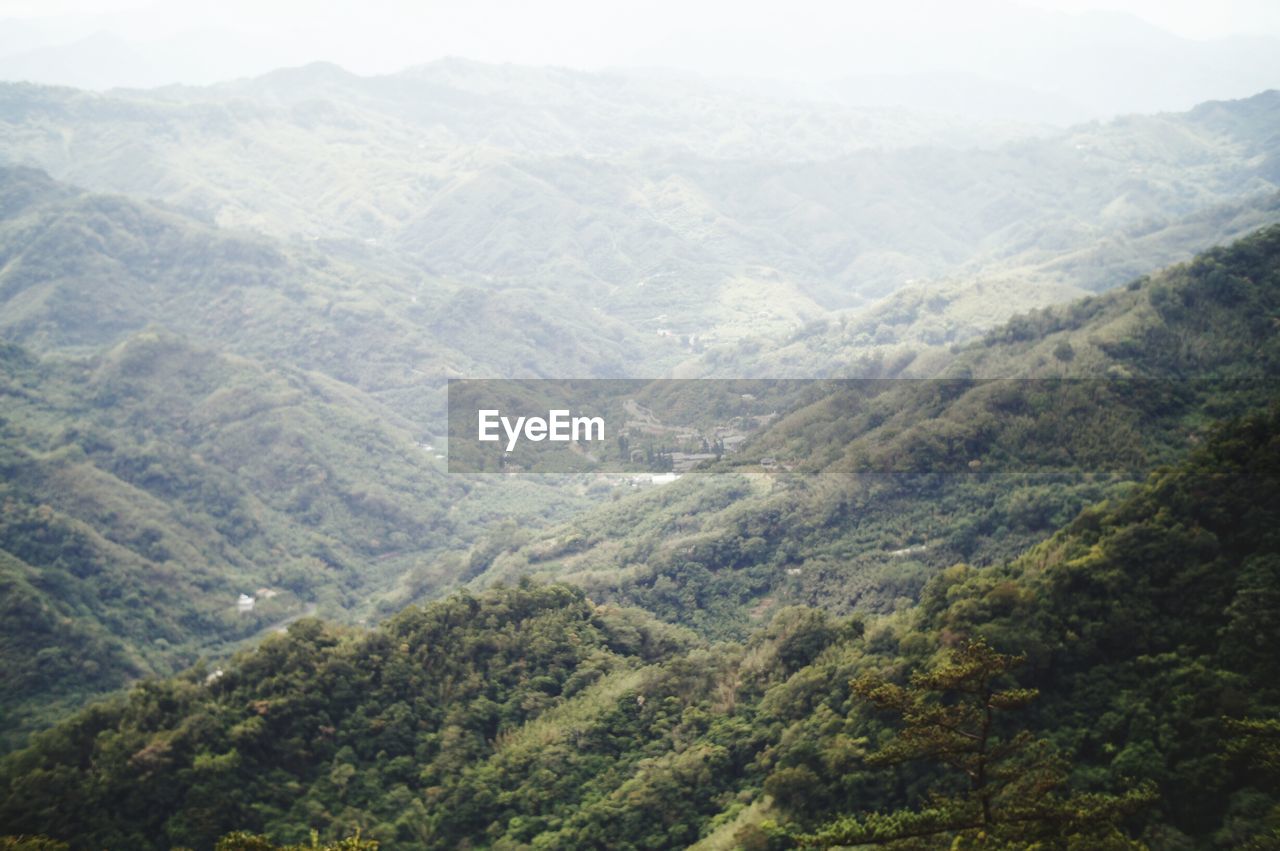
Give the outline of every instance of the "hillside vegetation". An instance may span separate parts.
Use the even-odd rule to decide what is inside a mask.
[[[1280,445],[1280,93],[1052,131],[838,106],[697,81],[448,61],[375,78],[320,64],[209,87],[95,93],[0,83],[0,834],[0,849],[372,849],[772,849],[876,843],[898,848],[1213,849],[1273,847],[1280,839],[1276,668]],[[669,376],[852,378],[746,390],[759,421],[740,450],[665,486],[575,475],[446,475],[445,379],[638,377],[644,385],[622,410],[660,400],[705,426],[722,413],[704,382],[643,382]]]
[[[575,489],[525,484],[470,483],[444,475],[442,462],[415,443],[412,426],[357,390],[316,373],[268,369],[254,362],[209,351],[161,332],[136,333],[99,357],[41,359],[11,344],[0,350],[0,504],[0,604],[6,613],[0,628],[0,659],[8,686],[0,697],[0,742],[9,747],[65,709],[144,674],[171,673],[302,613],[318,610],[343,619],[367,618],[398,597],[437,593],[457,580],[442,552],[465,548],[486,526],[515,521],[537,524],[581,503]],[[262,597],[251,613],[236,611],[239,594]]]
[[[791,847],[791,835],[852,836],[858,813],[920,807],[928,790],[956,792],[947,774],[926,762],[886,770],[869,757],[895,734],[893,717],[878,712],[855,681],[902,682],[909,672],[943,667],[966,641],[979,639],[1026,658],[1014,674],[1032,706],[1006,715],[993,741],[1014,741],[1018,729],[1039,738],[1060,778],[1049,790],[1026,791],[993,779],[1004,799],[1044,807],[1072,792],[1097,796],[1147,785],[1111,816],[1074,821],[1081,847],[1102,847],[1098,837],[1142,836],[1155,847],[1235,847],[1274,828],[1280,789],[1249,743],[1270,740],[1277,701],[1273,653],[1276,528],[1280,530],[1280,411],[1274,409],[1219,429],[1183,464],[1161,470],[1124,498],[1090,507],[1050,540],[1011,562],[950,568],[926,584],[919,606],[887,617],[836,619],[815,609],[785,608],[741,645],[710,645],[634,611],[590,603],[577,589],[523,584],[410,609],[370,633],[351,633],[308,619],[239,658],[219,677],[199,667],[176,679],[145,684],[117,701],[93,707],[3,762],[0,813],[10,828],[67,837],[75,847],[208,847],[223,832],[246,826],[292,842],[314,827],[327,836],[360,833],[398,847],[588,848]],[[999,824],[1000,837],[1016,846],[1035,826]],[[974,832],[940,830],[940,847]]]
[[[292,332],[285,307],[263,307],[269,326],[235,325],[223,345],[244,354],[220,354],[199,341],[226,305],[202,318],[179,293],[205,286],[220,299],[252,291],[282,306],[296,262],[254,238],[225,236],[131,201],[109,201],[139,218],[109,216],[84,242],[15,240],[4,274],[17,303],[44,314],[7,312],[9,333],[48,352],[43,359],[12,346],[5,352],[5,591],[10,612],[4,654],[19,688],[8,691],[4,742],[11,748],[54,715],[141,675],[171,672],[314,607],[330,617],[360,621],[472,581],[479,587],[525,575],[572,581],[599,599],[637,605],[710,636],[740,639],[781,605],[820,604],[836,613],[892,610],[917,596],[925,580],[948,564],[1010,557],[1069,519],[1076,511],[1193,443],[1207,421],[1248,409],[1271,391],[1244,378],[1274,375],[1276,233],[1269,231],[1133,287],[1017,320],[958,354],[935,354],[938,372],[973,376],[1197,378],[1171,394],[1086,382],[1067,395],[892,381],[873,405],[838,393],[782,417],[739,462],[775,456],[800,465],[794,476],[717,476],[602,505],[550,533],[536,531],[608,492],[541,480],[449,480],[417,424],[359,388],[361,377],[334,378],[359,352],[317,345],[306,303]],[[101,200],[15,169],[5,209],[16,235],[37,218],[68,228]],[[943,465],[923,476],[867,476],[900,465]],[[112,309],[123,319],[93,355],[87,329],[108,329]],[[248,615],[234,610],[239,593],[273,592]],[[972,461],[989,465],[976,475],[936,475]],[[1064,460],[1059,453],[1069,431],[1077,455]],[[158,322],[187,331],[188,340],[157,329]],[[39,270],[58,261],[67,277]]]
[[[710,635],[739,637],[772,608],[797,601],[842,613],[858,609],[889,610],[912,601],[931,574],[958,561],[988,562],[1013,556],[1071,519],[1084,505],[1119,491],[1159,463],[1175,459],[1200,441],[1213,420],[1246,412],[1275,398],[1280,317],[1280,230],[1273,228],[1112,293],[1018,318],[932,368],[956,379],[833,383],[825,396],[784,416],[723,465],[722,475],[690,476],[653,493],[592,510],[492,558],[492,566],[476,582],[527,575],[573,581],[598,599],[638,605]],[[795,464],[793,472],[751,466],[765,457]]]

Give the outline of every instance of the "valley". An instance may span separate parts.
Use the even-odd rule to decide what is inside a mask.
[[[96,91],[0,82],[0,804],[3,833],[50,836],[51,847],[0,837],[0,848],[269,850],[277,847],[539,849],[781,849],[794,847],[1204,849],[1271,847],[1280,823],[1275,759],[1280,338],[1280,92],[1065,127],[867,107],[690,76],[444,61],[366,76],[324,62],[213,85]],[[614,399],[627,428],[559,466],[464,471],[450,430],[448,380],[459,378],[635,382]],[[991,777],[968,780],[925,722],[979,694],[1001,694]],[[490,420],[499,450],[584,410],[557,396],[542,422]],[[610,459],[644,465],[643,477],[591,473]],[[707,379],[743,381],[728,408]],[[984,664],[994,672],[975,693],[969,680]]]

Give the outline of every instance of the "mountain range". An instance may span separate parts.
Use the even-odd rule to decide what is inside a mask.
[[[101,94],[10,84],[0,89],[0,157],[97,192],[124,193],[231,231],[274,239],[282,252],[311,251],[352,265],[333,271],[347,281],[396,278],[407,297],[381,307],[409,320],[452,290],[467,317],[478,308],[511,311],[504,324],[581,323],[572,344],[531,356],[502,359],[497,373],[653,376],[675,369],[700,375],[704,351],[736,365],[740,345],[771,347],[816,322],[869,323],[868,311],[883,310],[863,341],[960,342],[1022,311],[1105,289],[1273,220],[1277,182],[1275,129],[1280,100],[1272,91],[1242,101],[1205,104],[1185,114],[1134,116],[1021,138],[983,131],[958,142],[929,117],[725,91],[694,80],[663,80],[447,61],[384,77],[358,77],[332,65],[313,65],[219,86]],[[902,324],[903,302],[878,303],[902,290],[931,293],[925,314]],[[444,370],[484,370],[473,352]],[[446,320],[433,329],[445,335],[458,326]],[[655,339],[664,330],[684,345]]]
[[[897,847],[1264,848],[1280,828],[1275,719],[1277,378],[1280,359],[1280,92],[1064,127],[913,112],[779,86],[760,90],[680,73],[589,72],[448,60],[372,77],[320,63],[212,85],[94,92],[25,83],[0,83],[0,665],[0,817],[9,847],[273,849],[279,842],[415,848],[784,848],[877,842]],[[464,476],[447,472],[447,378],[640,378],[695,411],[711,407],[695,377],[837,379],[788,395],[739,451],[665,485],[591,474]],[[991,723],[957,762],[943,723],[977,694]],[[955,772],[975,759],[993,770],[979,782]]]
[[[68,838],[74,847],[206,847],[238,827],[300,842],[308,831],[367,837],[393,847],[764,848],[837,843],[845,836],[893,836],[904,822],[927,837],[978,833],[908,808],[927,790],[953,789],[941,763],[883,767],[871,758],[895,736],[895,723],[863,698],[870,682],[929,682],[922,675],[990,642],[1004,649],[1023,689],[998,707],[1035,706],[991,729],[1004,760],[1015,754],[1042,782],[1027,790],[1004,775],[977,785],[1023,817],[983,828],[1018,848],[1037,836],[1088,847],[1169,847],[1264,847],[1275,832],[1273,653],[1278,427],[1274,392],[1257,393],[1257,378],[1273,376],[1279,233],[1275,228],[1109,297],[1052,314],[1037,326],[1015,323],[970,350],[974,362],[1093,342],[1118,367],[1213,377],[1207,395],[1181,394],[1181,406],[1155,412],[1177,423],[1173,462],[1134,482],[1016,492],[999,517],[982,515],[959,486],[896,492],[896,505],[931,510],[946,529],[996,519],[1005,524],[993,537],[1016,543],[1013,524],[1056,509],[1058,530],[1016,556],[989,552],[980,565],[916,555],[917,546],[878,556],[861,520],[753,501],[744,491],[731,532],[699,535],[715,495],[668,489],[599,513],[619,524],[607,547],[654,564],[683,563],[680,574],[619,566],[623,592],[559,570],[569,585],[520,580],[406,610],[370,631],[345,629],[306,618],[215,669],[206,663],[88,708],[0,762],[0,812],[12,829]],[[818,538],[861,552],[803,606],[785,585],[790,563],[818,573]],[[752,610],[757,622],[739,641],[716,640],[715,619],[735,619],[714,601],[773,574],[779,583]],[[543,565],[607,561],[604,541],[543,542]],[[837,437],[823,412],[800,412],[804,429],[846,454],[875,434]],[[884,608],[843,606],[860,579],[899,598]],[[935,424],[973,401],[972,392],[934,400]],[[1041,454],[1054,448],[1035,427],[1007,420]],[[1030,389],[988,402],[1015,409],[1036,404],[1034,381]],[[1115,340],[1107,332],[1125,324],[1136,333]],[[1052,504],[1062,491],[1086,506]],[[864,493],[873,530],[877,499]],[[236,833],[227,843],[268,841]],[[954,536],[924,546],[955,547]]]

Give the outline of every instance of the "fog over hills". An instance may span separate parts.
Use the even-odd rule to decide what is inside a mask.
[[[1280,73],[1279,28],[1265,34],[1224,12],[1221,20],[1206,28],[1204,18],[1178,26],[1178,4],[1129,4],[1138,13],[1073,7],[1071,3],[1023,3],[995,0],[953,5],[919,0],[884,7],[837,7],[811,0],[786,5],[658,2],[639,10],[605,12],[579,0],[554,0],[536,11],[496,0],[444,12],[429,5],[416,9],[334,3],[322,15],[299,5],[230,3],[222,9],[196,10],[153,3],[76,16],[32,15],[3,22],[11,37],[0,39],[0,78],[105,90],[120,87],[146,88],[176,83],[205,85],[324,57],[362,73],[390,73],[444,56],[465,55],[492,62],[563,66],[587,70],[667,68],[861,106],[883,106],[1009,120],[1063,124],[1133,112],[1184,110],[1203,100],[1239,98],[1275,85]]]
[[[849,318],[905,287],[944,285],[949,293],[984,284],[1002,291],[983,311],[951,311],[943,331],[893,331],[893,339],[961,340],[1021,310],[1108,287],[1268,220],[1276,184],[1278,97],[1273,91],[1177,113],[1126,117],[1052,132],[737,92],[687,77],[663,79],[446,60],[388,76],[363,77],[323,63],[211,87],[93,93],[20,84],[0,87],[0,155],[81,187],[159,201],[219,227],[256,232],[295,247],[345,240],[364,266],[393,271],[409,288],[504,293],[509,306],[525,291],[566,300],[566,322],[616,321],[623,336],[651,337],[643,355],[629,342],[587,374],[660,374],[708,349],[732,348],[745,337],[784,338],[813,321]],[[555,350],[524,365],[536,374],[565,359]],[[684,349],[651,338],[662,330],[684,339]]]

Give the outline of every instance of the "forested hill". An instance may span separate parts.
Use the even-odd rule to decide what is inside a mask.
[[[0,604],[8,614],[0,625],[0,660],[8,686],[0,696],[0,751],[19,745],[27,732],[140,675],[169,674],[309,610],[342,620],[370,619],[454,584],[462,570],[440,553],[465,550],[487,527],[515,523],[533,527],[586,503],[580,488],[533,483],[469,483],[443,476],[443,446],[433,445],[445,374],[517,374],[530,364],[571,374],[614,369],[638,356],[634,338],[607,321],[577,322],[549,296],[535,318],[527,293],[496,302],[468,289],[413,273],[362,245],[285,244],[250,232],[221,229],[161,204],[85,192],[28,167],[0,167],[0,503]],[[264,590],[252,612],[237,611],[237,598]]]
[[[288,244],[245,230],[219,228],[166,205],[74,189],[28,167],[0,167],[0,336],[39,352],[99,350],[154,325],[207,346],[278,365],[316,371],[368,393],[426,432],[441,422],[440,387],[448,375],[488,376],[529,374],[624,375],[631,366],[659,369],[640,345],[639,334],[601,316],[585,317],[564,297],[517,287],[496,300],[479,290],[406,265],[375,246],[339,241],[301,241]]]
[[[486,526],[513,522],[534,525],[584,500],[572,490],[515,482],[503,488],[447,477],[438,453],[420,444],[413,425],[353,387],[313,372],[264,365],[153,330],[134,334],[99,356],[40,358],[16,345],[0,344],[0,653],[6,687],[0,691],[0,749],[6,750],[84,701],[142,675],[169,674],[310,611],[349,621],[398,610],[404,600],[439,593],[456,582],[457,565],[441,555],[466,548]],[[240,594],[258,598],[252,611],[237,610]]]
[[[842,613],[859,610],[887,611],[916,597],[929,576],[959,561],[983,563],[1011,557],[1066,523],[1080,510],[1193,448],[1213,420],[1246,412],[1275,398],[1280,362],[1280,229],[1272,228],[1107,294],[1017,318],[968,347],[920,369],[955,380],[886,382],[887,389],[868,401],[854,384],[779,418],[719,475],[689,476],[660,490],[593,509],[566,524],[484,552],[487,571],[475,584],[527,575],[574,582],[599,600],[638,605],[712,636],[740,638],[774,607],[802,602]],[[776,460],[768,473],[748,461]],[[999,382],[972,380],[992,376],[1019,380]]]
[[[939,670],[909,688],[963,688],[955,663],[983,637],[997,650],[1026,656],[1008,666],[992,741],[998,768],[981,788],[995,803],[986,838],[1020,848],[1038,837],[1089,848],[1133,848],[1126,835],[1160,848],[1269,847],[1280,816],[1274,718],[1280,704],[1273,650],[1280,575],[1280,408],[1220,427],[1181,464],[1162,469],[1126,497],[1089,508],[1051,539],[1016,560],[983,568],[955,566],[927,583],[919,604],[888,616],[835,619],[816,609],[786,608],[742,644],[708,644],[639,612],[593,604],[572,588],[523,584],[412,608],[371,632],[352,632],[305,620],[215,672],[201,666],[176,679],[145,683],[125,697],[88,709],[0,764],[0,820],[8,829],[66,837],[74,848],[209,847],[215,837],[239,827],[267,832],[279,841],[360,832],[393,848],[784,848],[803,835],[830,842],[939,821],[919,811],[931,791],[959,826],[965,805],[952,772],[928,758],[896,766],[882,761],[902,720],[876,707],[913,671]],[[952,836],[977,837],[978,828],[941,829],[924,847],[952,847]],[[1018,765],[1039,779],[1022,785]]]

